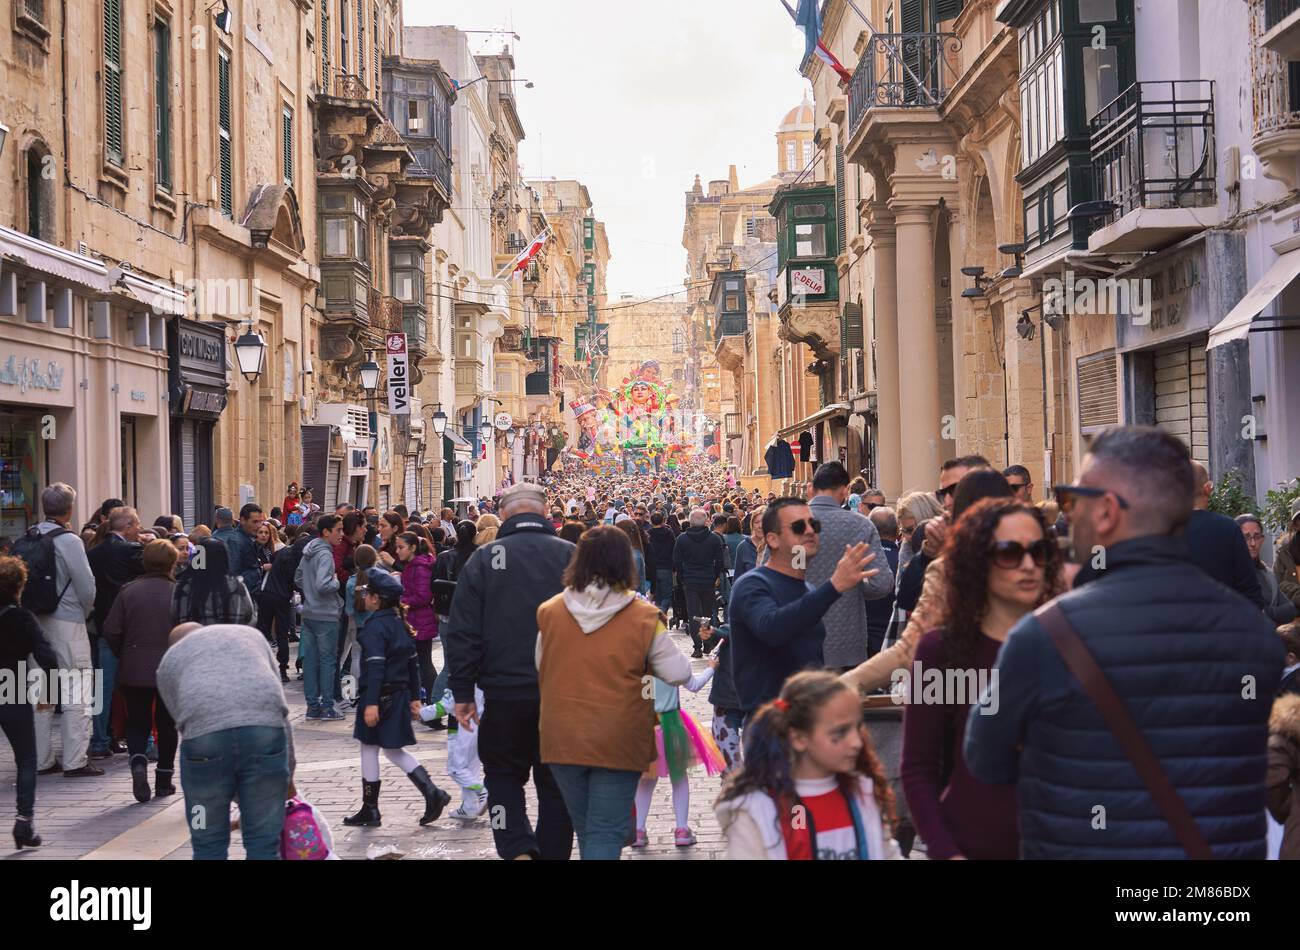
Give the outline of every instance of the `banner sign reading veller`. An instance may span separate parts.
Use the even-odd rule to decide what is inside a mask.
[[[388,372],[388,385],[389,407],[391,415],[410,415],[410,400],[407,339],[405,334],[394,333],[387,335],[386,341]]]

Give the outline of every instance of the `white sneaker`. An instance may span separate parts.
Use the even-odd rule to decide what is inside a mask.
[[[463,799],[461,804],[449,814],[454,819],[469,821],[475,820],[485,812],[488,804],[487,794],[484,789],[464,789],[463,794]]]

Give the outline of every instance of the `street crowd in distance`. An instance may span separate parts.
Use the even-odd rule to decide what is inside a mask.
[[[288,691],[302,688],[309,722],[351,719],[362,778],[348,828],[383,827],[386,778],[410,781],[424,806],[417,825],[488,820],[501,859],[611,859],[647,845],[646,821],[659,780],[670,783],[676,847],[698,844],[689,816],[692,773],[717,777],[715,812],[729,858],[788,860],[1300,858],[1300,500],[1267,565],[1262,521],[1210,512],[1210,478],[1177,438],[1156,428],[1116,427],[1096,436],[1074,483],[1039,492],[1020,464],[998,471],[979,455],[946,460],[934,484],[890,500],[834,461],[816,467],[807,499],[747,488],[713,458],[695,457],[662,474],[599,474],[575,461],[457,510],[321,508],[295,483],[275,507],[217,508],[210,528],[164,514],[145,528],[137,511],[111,498],[78,530],[75,488],[57,482],[41,494],[43,521],[5,546],[0,562],[0,673],[93,671],[94,693],[55,687],[5,694],[0,719],[17,768],[15,847],[38,847],[39,776],[56,773],[85,782],[128,781],[138,802],[178,794],[209,817],[189,832],[195,859],[227,858],[236,799],[239,833],[249,859],[335,858],[329,821],[297,791]],[[433,776],[411,753],[418,727],[447,742],[447,776]],[[707,694],[707,723],[682,708],[680,690]]]

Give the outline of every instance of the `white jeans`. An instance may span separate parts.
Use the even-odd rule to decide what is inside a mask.
[[[38,620],[45,636],[57,659],[59,668],[65,671],[94,671],[86,624],[56,619],[50,616],[39,616]],[[89,698],[61,696],[62,769],[75,770],[87,764],[89,746],[93,725],[93,707],[81,700]],[[34,715],[38,769],[48,768],[56,762],[56,755],[51,741],[54,725],[54,708],[35,710]]]

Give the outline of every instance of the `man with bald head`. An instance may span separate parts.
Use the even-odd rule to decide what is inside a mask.
[[[491,816],[496,848],[502,859],[569,859],[574,831],[560,791],[548,767],[540,762],[540,695],[535,654],[538,606],[565,589],[562,578],[575,546],[559,537],[549,521],[546,490],[537,484],[524,482],[509,487],[500,498],[500,516],[503,520],[495,539],[477,548],[460,569],[449,621],[439,627],[457,719],[465,730],[480,729],[478,750],[482,762]],[[539,804],[536,830],[527,815],[524,789],[531,773]],[[474,686],[482,690],[484,710],[480,724]]]
[[[1208,510],[1213,484],[1206,468],[1200,462],[1191,461],[1196,490],[1193,501],[1194,507],[1185,532],[1189,559],[1207,575],[1244,596],[1263,610],[1266,603],[1249,550],[1239,528],[1232,518]]]

